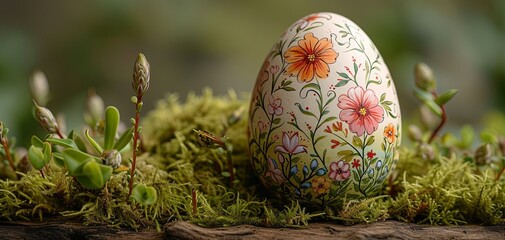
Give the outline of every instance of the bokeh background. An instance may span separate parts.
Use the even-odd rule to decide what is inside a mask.
[[[224,94],[231,89],[246,94],[250,92],[264,57],[283,31],[295,21],[313,12],[326,11],[338,13],[351,19],[363,28],[379,49],[389,68],[397,86],[404,118],[415,117],[417,102],[412,93],[413,84],[412,69],[417,61],[427,62],[435,71],[440,91],[458,87],[460,91],[449,107],[450,122],[456,125],[464,123],[476,124],[485,113],[494,109],[504,111],[505,105],[505,1],[497,0],[471,1],[410,1],[406,0],[360,1],[329,0],[311,1],[279,0],[231,1],[178,0],[164,1],[99,0],[95,1],[0,1],[0,118],[11,130],[11,134],[19,137],[22,144],[26,144],[30,136],[39,128],[31,114],[31,102],[27,80],[36,68],[47,74],[53,98],[48,105],[55,113],[64,113],[70,129],[83,124],[82,115],[88,90],[92,86],[104,99],[106,104],[118,106],[125,121],[134,113],[129,98],[133,93],[130,86],[133,64],[137,54],[143,51],[151,65],[151,87],[144,101],[146,110],[154,108],[157,101],[169,93],[179,93],[182,99],[189,91],[200,92],[205,87],[211,87],[216,94]]]

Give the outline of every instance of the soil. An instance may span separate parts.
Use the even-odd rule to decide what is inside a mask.
[[[124,240],[133,239],[260,239],[303,239],[309,237],[313,239],[455,239],[505,239],[505,225],[487,226],[472,225],[450,226],[437,226],[413,224],[393,221],[378,222],[369,224],[361,224],[350,226],[346,226],[329,223],[311,223],[309,227],[299,228],[265,228],[247,225],[216,228],[205,228],[186,222],[171,222],[164,225],[162,231],[150,230],[135,231],[101,226],[83,226],[79,223],[65,220],[60,218],[46,219],[42,222],[34,221],[30,222],[22,221],[0,222],[0,239],[7,239],[11,240],[20,239],[120,239]]]

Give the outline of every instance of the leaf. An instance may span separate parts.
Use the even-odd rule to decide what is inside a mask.
[[[384,101],[386,97],[386,93],[383,93],[380,98],[380,102],[383,102]]]
[[[339,80],[337,84],[336,83],[336,87],[341,87],[346,85],[349,81],[350,80]]]
[[[76,175],[76,177],[80,184],[86,188],[93,189],[101,189],[110,178],[112,174],[112,167],[97,163],[96,161],[87,161],[83,166],[81,172]]]
[[[285,90],[288,91],[296,91],[296,89],[292,87],[287,86],[282,88]]]
[[[435,101],[440,107],[448,102],[457,94],[458,90],[456,89],[451,89],[443,93],[435,99]]]
[[[134,127],[131,127],[131,128],[124,132],[120,137],[115,143],[113,148],[117,150],[118,151],[120,151],[129,144],[133,137],[133,135]]]
[[[354,136],[352,141],[353,145],[359,148],[361,148],[363,145],[362,139],[356,136]]]
[[[434,96],[430,93],[426,91],[422,90],[416,88],[415,90],[414,88],[414,94],[420,101],[424,103],[429,102],[435,101],[434,100]]]
[[[279,124],[281,120],[280,118],[276,118],[271,122],[274,124]]]
[[[69,172],[72,176],[75,176],[81,172],[82,167],[85,163],[94,159],[94,157],[88,154],[75,149],[69,148],[64,150],[63,149],[62,155],[63,153],[63,159],[67,168]]]
[[[311,187],[311,182],[305,182],[299,186],[303,189],[307,189]]]
[[[37,136],[33,135],[31,138],[31,145],[37,147],[42,148],[43,146],[43,141],[39,138]]]
[[[354,68],[354,72],[355,74],[358,70],[358,66],[355,61],[354,63],[353,61]]]
[[[44,159],[44,155],[42,149],[42,148],[37,147],[34,145],[33,145],[28,149],[28,153],[27,155],[28,159],[33,167],[38,170],[42,169],[45,166],[46,162]]]
[[[372,136],[367,139],[365,145],[366,146],[371,146],[375,141],[375,136],[372,135]]]
[[[85,136],[88,141],[94,148],[97,152],[98,154],[102,154],[104,151],[102,147],[89,135],[89,131],[90,130],[86,129],[85,134]]]
[[[322,168],[321,168],[317,170],[316,175],[321,176],[325,175],[326,174],[326,170]]]
[[[317,116],[313,115],[315,114],[311,112],[304,109],[303,108],[300,103],[295,103],[295,104],[303,114],[315,117]]]
[[[427,107],[435,114],[439,117],[443,116],[442,115],[442,108],[433,101],[427,101],[429,102],[424,102]]]
[[[325,135],[321,135],[323,136],[319,136],[319,137],[315,139],[314,144],[315,144],[326,137]]]
[[[337,153],[338,156],[342,157],[345,161],[349,161],[352,160],[352,159],[355,154],[352,150],[342,150]]]
[[[138,184],[133,188],[132,192],[132,196],[136,201],[145,206],[155,204],[158,198],[158,193],[157,193],[155,188],[151,186],[147,186],[144,184]]]
[[[309,172],[309,170],[307,166],[308,165],[304,165],[302,170],[304,178],[305,177],[306,177]]]
[[[345,73],[337,72],[337,74],[341,76],[343,78],[348,80],[352,79]]]
[[[77,145],[75,144],[73,140],[69,139],[50,138],[49,138],[45,140],[46,141],[53,144],[61,146],[65,148],[71,148],[78,149]]]
[[[105,150],[111,150],[114,144],[114,140],[115,138],[118,125],[119,125],[120,117],[119,111],[115,107],[111,106],[110,106],[106,108],[105,123],[104,144],[103,146]]]

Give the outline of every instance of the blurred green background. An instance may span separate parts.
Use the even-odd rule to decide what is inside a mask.
[[[145,110],[151,109],[168,93],[178,92],[182,98],[189,91],[199,92],[206,86],[211,86],[216,94],[224,94],[231,88],[240,93],[249,93],[266,54],[283,31],[298,19],[313,12],[330,11],[346,16],[361,26],[380,50],[396,83],[404,117],[413,117],[417,102],[412,95],[413,82],[412,69],[417,61],[427,62],[435,71],[440,89],[459,88],[460,92],[449,107],[450,121],[456,124],[478,122],[483,114],[491,109],[504,110],[505,96],[502,92],[505,88],[505,1],[498,0],[478,1],[339,1],[335,0],[307,1],[282,0],[228,1],[179,0],[175,1],[131,1],[125,0],[103,1],[1,1],[0,9],[0,118],[11,130],[11,136],[19,136],[23,145],[38,127],[32,116],[28,80],[34,69],[45,71],[50,84],[52,99],[48,106],[56,113],[65,113],[69,129],[80,126],[88,88],[92,87],[104,98],[106,105],[116,105],[122,113],[124,122],[134,113],[129,98],[133,93],[130,86],[133,64],[137,53],[144,52],[151,65],[151,87],[145,99]]]

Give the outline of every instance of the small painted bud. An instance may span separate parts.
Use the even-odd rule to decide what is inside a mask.
[[[492,146],[491,144],[484,144],[479,147],[476,150],[474,154],[474,158],[477,165],[483,165],[491,163],[493,151]]]
[[[117,150],[113,149],[109,151],[104,151],[101,157],[102,157],[102,160],[103,164],[110,166],[114,169],[117,169],[121,164],[122,159],[121,155]]]
[[[87,110],[93,122],[96,123],[104,119],[104,116],[105,108],[103,99],[98,95],[97,95],[95,91],[91,90],[88,92],[87,105]]]
[[[146,92],[149,87],[150,75],[150,66],[144,55],[140,52],[139,54],[136,61],[134,65],[133,74],[133,78],[132,85],[133,89],[137,95],[142,95]]]
[[[423,63],[419,63],[415,65],[414,73],[415,77],[415,83],[417,87],[421,89],[429,92],[433,92],[436,88],[436,82],[434,76],[434,75],[431,69],[427,64]]]
[[[31,94],[33,99],[41,106],[45,106],[49,100],[49,94],[50,96],[49,89],[49,85],[46,76],[43,72],[39,71],[35,71],[32,75],[29,81],[29,85]]]
[[[34,100],[35,110],[35,116],[40,125],[50,133],[57,133],[58,131],[58,125],[56,120],[54,116],[51,111],[47,108],[39,106]]]

